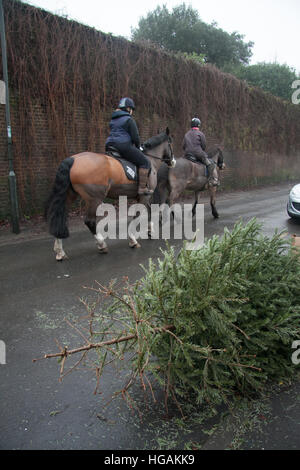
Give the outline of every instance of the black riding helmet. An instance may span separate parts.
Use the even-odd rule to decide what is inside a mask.
[[[135,106],[134,102],[131,98],[127,97],[125,97],[121,99],[118,106],[119,109],[124,109],[128,108],[128,107],[133,109],[134,110],[135,110]]]
[[[199,127],[201,126],[201,122],[200,119],[195,117],[195,118],[192,119],[191,123],[191,127]]]

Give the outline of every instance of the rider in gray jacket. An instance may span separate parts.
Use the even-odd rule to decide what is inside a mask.
[[[191,122],[191,128],[185,135],[183,140],[183,144],[184,156],[192,155],[193,156],[207,167],[209,184],[211,186],[215,185],[215,180],[213,176],[213,171],[216,165],[208,157],[207,153],[205,152],[206,148],[206,142],[205,135],[200,131],[201,121],[197,118],[193,118]]]

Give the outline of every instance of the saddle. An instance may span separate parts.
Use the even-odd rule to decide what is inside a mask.
[[[199,165],[203,165],[205,168],[205,176],[208,177],[208,173],[207,168],[201,161],[197,160],[197,158],[192,154],[187,154],[183,157],[185,158],[193,163],[195,163]],[[209,160],[213,161],[210,159],[209,159]]]
[[[121,163],[127,178],[130,180],[137,181],[138,179],[138,173],[136,165],[133,163],[128,161],[121,157],[119,150],[114,147],[110,145],[108,145],[105,150],[105,154],[116,159]]]
[[[202,163],[201,161],[197,160],[195,156],[192,154],[187,154],[183,157],[185,158],[193,163],[200,164],[198,165],[203,165],[205,168],[205,177],[208,178],[209,178],[209,174],[207,166]],[[216,178],[214,177],[209,179],[209,186],[219,186],[220,184],[219,180]],[[208,158],[209,161],[215,165],[215,162],[210,158]]]

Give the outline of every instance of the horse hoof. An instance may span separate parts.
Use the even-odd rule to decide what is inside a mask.
[[[102,248],[99,248],[99,253],[102,254],[107,254],[108,252],[108,248],[106,247]]]
[[[141,248],[141,246],[138,242],[134,244],[129,244],[130,248],[134,249],[137,248]]]
[[[64,260],[64,259],[68,259],[67,255],[63,254],[65,255],[57,254],[56,257],[56,261],[59,261],[60,262]]]

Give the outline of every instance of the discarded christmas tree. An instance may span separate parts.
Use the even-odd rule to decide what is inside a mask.
[[[114,301],[104,305],[105,313],[101,314],[89,306],[90,316],[90,337],[85,345],[72,351],[65,348],[59,353],[47,357],[60,356],[64,363],[69,354],[80,353],[86,356],[91,349],[97,351],[96,371],[99,379],[105,366],[113,360],[123,359],[126,352],[131,351],[129,365],[132,374],[122,392],[125,396],[137,377],[144,387],[151,389],[155,377],[164,388],[166,401],[171,397],[176,401],[183,397],[198,403],[209,403],[213,405],[232,399],[236,395],[250,395],[262,391],[266,384],[292,377],[297,369],[291,359],[293,341],[300,339],[300,256],[279,233],[270,238],[263,236],[260,225],[253,219],[247,224],[237,223],[231,233],[226,228],[222,237],[214,236],[200,250],[189,251],[182,248],[177,256],[172,246],[168,248],[157,262],[150,261],[143,278],[131,286],[128,282],[118,291],[113,281],[109,287],[99,286],[98,292],[106,296],[114,297]]]

